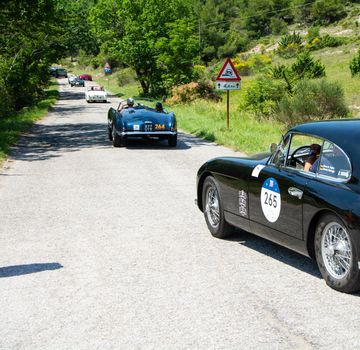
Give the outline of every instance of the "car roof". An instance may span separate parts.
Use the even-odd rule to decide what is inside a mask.
[[[360,161],[358,164],[354,164],[354,160],[356,163],[360,157],[360,147],[359,143],[360,137],[360,119],[339,119],[337,120],[331,120],[311,122],[298,125],[289,130],[291,132],[296,132],[320,137],[328,140],[334,143],[347,153],[356,169],[360,171]]]
[[[360,138],[360,119],[340,119],[338,120],[332,120],[311,122],[295,126],[289,131],[294,132],[308,134],[326,139],[335,143],[342,148],[347,149],[347,148],[357,146]]]

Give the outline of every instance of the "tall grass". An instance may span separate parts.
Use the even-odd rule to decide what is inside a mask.
[[[45,92],[45,97],[33,107],[25,108],[23,110],[12,116],[0,118],[0,165],[3,163],[12,145],[16,143],[21,133],[27,131],[32,125],[36,121],[44,117],[49,110],[50,106],[54,104],[58,95],[57,83],[54,79],[50,84],[48,89]]]
[[[278,142],[281,135],[281,124],[274,122],[259,122],[249,113],[240,111],[235,101],[230,105],[229,129],[226,128],[226,102],[218,103],[200,100],[189,104],[173,106],[172,109],[176,113],[179,128],[203,138],[232,148],[249,154],[267,150],[269,146],[272,142]],[[232,94],[238,93],[242,92],[232,92]]]

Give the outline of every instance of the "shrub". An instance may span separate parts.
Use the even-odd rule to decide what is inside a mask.
[[[325,76],[325,67],[320,60],[316,60],[312,57],[308,51],[299,54],[296,58],[296,60],[290,67],[293,77],[297,80],[307,78],[309,79],[323,77]]]
[[[134,71],[130,68],[126,68],[119,70],[116,74],[117,82],[119,86],[123,86],[133,82],[134,80],[135,82],[135,75]]]
[[[299,81],[294,90],[293,95],[284,95],[277,107],[276,119],[283,123],[285,128],[288,128],[296,124],[313,120],[330,119],[340,117],[345,117],[349,112],[345,102],[343,89],[342,89],[341,85],[335,82],[329,82],[323,79],[315,81],[303,80]]]
[[[265,54],[252,54],[254,55],[247,56],[241,55],[235,58],[233,61],[235,67],[240,76],[247,76],[252,74],[255,72],[259,71],[265,67],[271,64],[272,60],[270,56]]]
[[[360,73],[360,48],[357,53],[352,59],[349,66],[351,73],[352,76],[359,75]]]
[[[300,35],[294,32],[292,33],[294,34],[288,34],[282,37],[279,42],[279,46],[277,51],[279,55],[287,58],[295,56],[302,48],[302,39]]]
[[[272,17],[270,21],[270,26],[272,34],[279,35],[279,34],[283,34],[287,32],[287,23],[282,19],[274,17]]]
[[[247,89],[244,97],[245,101],[241,107],[253,112],[259,119],[264,118],[268,118],[274,115],[276,109],[277,103],[281,100],[285,93],[285,86],[283,82],[277,80],[271,79],[265,76],[262,76],[255,80],[252,86]]]
[[[310,13],[314,21],[318,23],[325,24],[331,23],[340,19],[346,16],[346,12],[341,0],[316,0],[311,6]]]
[[[343,44],[343,39],[335,37],[333,37],[327,34],[326,34],[322,37],[321,38],[321,47],[335,47],[339,46]]]
[[[172,97],[166,101],[170,104],[187,103],[193,101],[200,98],[213,100],[216,101],[220,101],[221,99],[220,95],[215,91],[212,82],[190,82],[190,83],[174,87],[172,90]]]
[[[194,65],[193,70],[193,79],[196,81],[201,81],[206,79],[206,66],[202,65]]]

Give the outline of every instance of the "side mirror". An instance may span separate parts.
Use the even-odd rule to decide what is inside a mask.
[[[270,147],[269,145],[269,150],[272,155],[276,150],[277,148],[277,144],[275,143],[271,143]]]

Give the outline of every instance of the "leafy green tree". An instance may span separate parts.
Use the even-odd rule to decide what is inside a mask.
[[[8,98],[11,105],[11,109],[18,110],[27,105],[31,105],[36,99],[42,95],[43,88],[49,80],[49,65],[64,54],[65,48],[62,42],[64,32],[62,28],[61,16],[57,12],[55,0],[20,0],[16,1],[5,1],[0,3],[0,55],[2,59],[0,74],[0,82],[3,86],[0,89]]]
[[[214,59],[218,57],[218,48],[226,43],[226,35],[225,31],[226,23],[224,19],[224,15],[221,11],[215,0],[206,0],[202,7],[200,8],[199,17],[199,29],[201,52],[202,53],[201,58],[204,62],[210,62]]]
[[[156,47],[159,53],[157,56],[157,67],[161,72],[161,76],[166,88],[169,90],[172,86],[187,83],[191,80],[193,69],[194,61],[198,54],[199,48],[198,39],[195,33],[194,22],[187,19],[181,19],[167,24],[168,30],[167,37],[163,37],[158,40]]]
[[[179,34],[176,27],[185,23],[178,20],[187,18],[191,23],[192,13],[189,5],[179,0],[170,0],[161,4],[156,0],[124,0],[118,13],[119,17],[123,20],[124,28],[124,33],[123,37],[114,42],[112,49],[113,55],[117,56],[119,61],[132,68],[135,72],[144,94],[151,94],[155,95],[164,92],[165,85],[163,81],[164,73],[168,78],[171,73],[165,64],[162,65],[159,61],[159,57],[164,58],[169,52],[175,48],[175,37]],[[162,57],[159,52],[159,39],[164,40],[169,39],[173,46]],[[189,47],[193,47],[194,36],[188,36]],[[190,25],[190,29],[194,30],[194,26]],[[170,23],[178,23],[174,26]],[[174,72],[175,76],[179,73]]]
[[[94,2],[93,0],[58,0],[57,3],[58,11],[63,14],[63,26],[66,31],[64,38],[64,44],[66,45],[69,56],[75,56],[82,50],[89,54],[96,54],[98,51],[98,45],[91,32],[91,27],[88,19],[89,19],[90,12]]]

